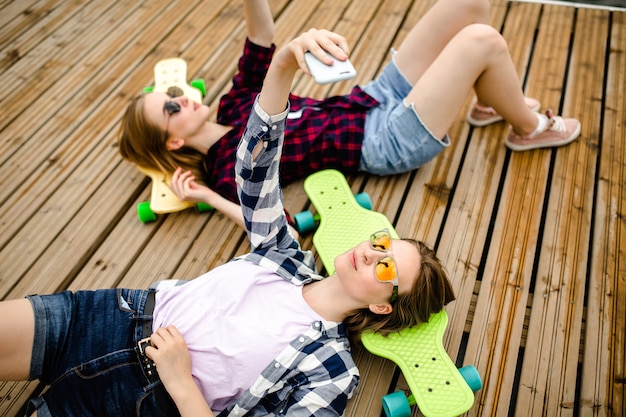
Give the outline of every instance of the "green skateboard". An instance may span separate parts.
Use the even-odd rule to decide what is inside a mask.
[[[367,333],[363,335],[363,344],[371,353],[393,360],[402,371],[413,394],[408,399],[401,390],[383,397],[383,407],[388,417],[406,417],[411,415],[410,405],[417,404],[420,410],[426,417],[451,416],[462,414],[472,406],[474,401],[473,391],[482,387],[479,374],[473,366],[457,369],[443,347],[443,336],[447,323],[447,313],[443,310],[431,317],[430,322],[384,337],[377,333]],[[344,175],[336,170],[328,169],[311,174],[304,182],[304,189],[316,210],[316,214],[307,211],[296,214],[294,218],[298,230],[303,233],[313,230],[318,221],[319,225],[313,237],[313,243],[328,274],[334,273],[334,258],[369,238],[372,233],[387,228],[394,238],[399,238],[390,221],[382,213],[371,211],[371,203],[366,193],[354,195]]]
[[[449,417],[461,415],[470,409],[474,402],[474,392],[482,388],[481,378],[476,368],[470,365],[458,369],[448,355],[443,345],[443,336],[448,320],[446,312],[444,310],[432,315],[427,323],[405,329],[385,337],[377,333],[367,332],[362,335],[363,345],[372,353],[391,360],[396,363],[402,372],[412,392],[408,397],[401,390],[383,397],[383,407],[387,417],[407,417],[411,415],[410,406],[416,404],[424,417]]]
[[[209,211],[213,208],[207,204],[182,201],[170,190],[171,175],[155,170],[138,166],[140,171],[151,178],[152,184],[151,197],[150,201],[142,202],[137,205],[137,213],[141,222],[146,223],[155,221],[158,214],[172,213],[196,206],[199,212]],[[183,95],[196,102],[201,103],[206,90],[204,80],[191,80],[191,85],[187,84],[187,64],[182,58],[171,58],[158,61],[154,68],[154,85],[143,88],[143,92],[161,92],[166,93],[173,97],[177,97]]]
[[[319,221],[319,225],[313,237],[313,243],[322,262],[328,274],[332,274],[334,270],[334,258],[360,243],[369,240],[371,234],[380,230],[388,228],[393,238],[399,238],[388,218],[381,213],[370,210],[371,204],[368,195],[363,193],[355,196],[352,192],[344,175],[337,170],[327,169],[315,173],[306,178],[304,182],[304,188],[317,213],[313,214],[309,211],[298,213],[294,216],[296,227],[301,234],[312,230]]]

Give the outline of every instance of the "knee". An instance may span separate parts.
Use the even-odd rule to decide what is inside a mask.
[[[484,24],[472,24],[461,30],[457,35],[466,46],[475,53],[482,53],[488,56],[503,53],[508,53],[508,46],[505,39],[503,37],[498,31],[491,26]]]

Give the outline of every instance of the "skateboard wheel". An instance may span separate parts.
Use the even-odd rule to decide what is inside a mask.
[[[214,209],[212,206],[206,203],[200,202],[199,201],[196,205],[197,209],[200,213],[211,211]]]
[[[200,91],[203,97],[206,95],[206,87],[205,80],[203,79],[195,79],[190,82],[190,85]]]
[[[142,223],[147,223],[155,221],[157,218],[156,214],[152,210],[150,206],[150,202],[146,201],[138,204],[137,207],[137,212],[139,219]]]
[[[372,204],[371,200],[369,196],[366,192],[362,192],[362,193],[357,194],[356,193],[355,198],[358,204],[362,207],[368,210],[372,210]]]
[[[306,233],[314,230],[315,226],[315,220],[314,215],[309,210],[294,214],[294,220],[296,228],[299,233]]]
[[[458,369],[470,388],[475,392],[482,389],[482,383],[480,375],[475,367],[471,365],[468,365]]]
[[[382,400],[384,412],[387,417],[411,417],[411,410],[409,402],[404,392],[402,391],[398,391],[384,396]]]

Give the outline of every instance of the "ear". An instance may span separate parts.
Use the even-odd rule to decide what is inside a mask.
[[[384,303],[386,304],[370,304],[369,307],[370,311],[371,311],[376,314],[389,314],[393,311],[393,307],[388,303]]]
[[[166,141],[166,146],[167,150],[173,151],[179,149],[183,147],[185,143],[184,139],[177,137],[169,137]]]

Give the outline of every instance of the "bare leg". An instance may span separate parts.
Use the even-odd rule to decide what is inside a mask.
[[[513,125],[517,133],[529,134],[537,127],[537,118],[526,106],[517,73],[512,63],[506,43],[497,31],[489,26],[489,4],[487,0],[438,0],[420,20],[406,37],[398,49],[394,60],[400,70],[415,87],[407,98],[407,103],[413,103],[422,120],[431,131],[440,138],[445,135],[463,106],[469,92],[474,89],[481,104],[494,107],[498,113]]]
[[[399,69],[408,79],[414,85],[452,39],[465,27],[471,24],[478,23],[489,24],[489,0],[438,0],[423,16],[407,35],[397,50],[395,61]]]
[[[474,24],[464,28],[455,36],[450,41],[417,81],[406,99],[407,103],[413,103],[422,120],[433,133],[440,138],[444,136],[456,118],[462,107],[469,92],[473,87],[480,101],[492,107],[506,120],[511,123],[515,131],[521,135],[531,134],[538,125],[537,116],[527,108],[516,70],[513,64],[505,41],[495,29],[488,25]]]
[[[34,314],[32,306],[29,300],[25,299],[19,299],[0,302],[0,381],[15,380],[27,380],[30,373],[31,360],[34,337]]]

